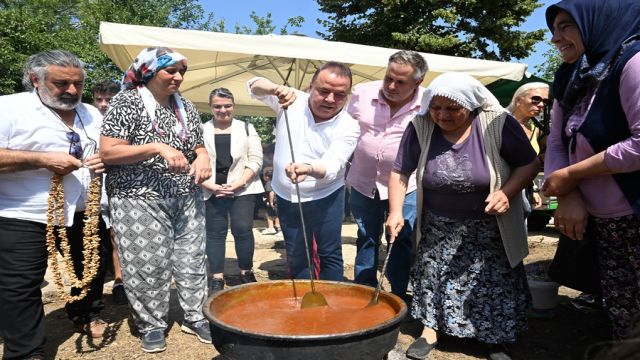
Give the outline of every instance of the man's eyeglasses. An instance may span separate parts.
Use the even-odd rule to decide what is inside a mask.
[[[70,131],[65,134],[69,142],[70,140],[69,154],[75,157],[76,159],[81,160],[83,159],[84,151],[81,143],[79,134],[74,131]]]
[[[543,105],[548,105],[549,103],[549,99],[547,98],[543,98],[540,96],[534,95],[536,96],[531,96],[530,101],[531,99],[532,104],[537,105],[541,103],[541,102],[545,104]]]

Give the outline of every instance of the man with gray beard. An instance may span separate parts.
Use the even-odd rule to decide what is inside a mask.
[[[44,312],[40,289],[47,266],[46,224],[50,184],[53,174],[63,175],[65,224],[57,224],[56,228],[66,230],[73,266],[77,276],[81,278],[83,267],[83,219],[87,201],[87,189],[92,177],[105,171],[104,166],[97,152],[97,146],[102,118],[100,112],[92,106],[80,103],[85,77],[84,64],[74,55],[66,51],[54,50],[39,53],[28,58],[23,75],[23,84],[28,91],[0,97],[0,336],[4,341],[4,359],[44,359]],[[89,286],[88,294],[80,300],[67,303],[66,311],[78,330],[93,338],[102,337],[107,324],[97,317],[102,307],[102,284],[104,280],[104,263],[109,240],[104,223],[100,218],[99,263],[96,276]],[[79,295],[80,289],[72,288],[71,295]]]

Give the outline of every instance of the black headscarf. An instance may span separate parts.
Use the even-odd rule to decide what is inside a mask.
[[[570,14],[576,23],[581,35],[586,52],[573,64],[563,63],[555,74],[552,90],[554,98],[558,99],[566,115],[573,107],[578,99],[599,82],[607,76],[623,45],[640,37],[640,0],[563,0],[546,9],[546,20],[548,26],[553,33],[553,23],[558,12],[562,10]]]

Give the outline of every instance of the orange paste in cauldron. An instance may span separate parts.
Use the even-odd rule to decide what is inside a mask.
[[[292,287],[256,287],[255,291],[246,288],[236,294],[232,293],[225,294],[211,304],[211,309],[220,322],[239,329],[250,332],[275,335],[318,335],[347,333],[372,328],[384,322],[392,319],[400,310],[385,298],[381,296],[377,305],[367,306],[371,299],[373,289],[362,287],[357,288],[341,286],[338,282],[335,287],[330,284],[317,284],[317,291],[324,295],[329,305],[302,309],[300,304],[302,296],[311,289],[307,286],[298,285],[297,294],[297,299],[293,296]]]

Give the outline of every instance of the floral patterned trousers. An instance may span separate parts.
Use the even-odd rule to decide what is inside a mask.
[[[624,339],[630,337],[635,327],[640,325],[640,220],[632,214],[628,216],[608,219],[592,218],[594,222],[594,238],[598,240],[598,257],[600,273],[600,280],[603,296],[603,302],[613,326],[613,336],[617,339]]]

